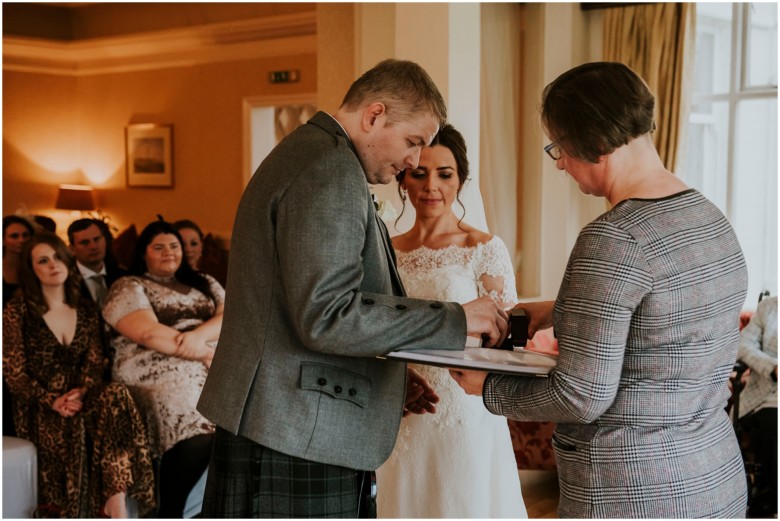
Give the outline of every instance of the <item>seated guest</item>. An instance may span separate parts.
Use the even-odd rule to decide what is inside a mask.
[[[777,358],[777,306],[778,300],[776,296],[762,299],[756,311],[745,328],[741,332],[737,358],[750,368],[750,375],[745,386],[740,395],[740,418],[756,410],[772,397],[776,402],[777,386],[777,371],[778,367]]]
[[[103,222],[97,219],[85,218],[77,220],[70,224],[67,231],[70,244],[70,249],[75,257],[77,267],[83,278],[82,289],[83,293],[91,298],[99,307],[103,306],[108,289],[120,276],[127,275],[125,271],[118,267],[111,259],[108,246],[110,242],[110,232]]]
[[[121,278],[111,287],[102,315],[118,334],[111,342],[114,349],[113,378],[128,386],[145,418],[154,456],[161,458],[159,479],[160,501],[159,517],[167,518],[182,517],[188,494],[208,465],[215,426],[196,411],[196,405],[210,365],[222,322],[224,290],[212,277],[194,271],[183,259],[183,242],[178,232],[171,224],[161,220],[149,224],[141,233],[136,244],[130,276]]]
[[[102,380],[103,365],[99,314],[93,305],[85,302],[79,290],[79,276],[73,260],[63,241],[54,234],[43,232],[33,237],[24,250],[19,272],[22,293],[12,299],[3,311],[3,373],[14,396],[14,419],[17,435],[34,443],[37,449],[39,500],[57,511],[61,516],[70,518],[127,517],[126,496],[135,497],[143,514],[154,507],[154,483],[151,457],[142,420],[127,389],[119,384],[104,384]]]
[[[31,223],[23,218],[15,215],[3,216],[3,267],[2,271],[3,287],[2,303],[4,307],[19,287],[19,281],[18,272],[21,261],[21,254],[24,246],[34,234],[34,229]]]
[[[765,466],[756,483],[757,492],[751,499],[749,517],[772,517],[777,511],[777,341],[778,316],[777,311],[778,297],[763,298],[759,303],[755,314],[741,332],[737,358],[750,368],[750,374],[745,387],[739,395],[739,415],[741,423],[750,437],[751,450],[756,458],[761,459]]]
[[[187,262],[193,270],[200,271],[199,265],[203,250],[203,233],[196,223],[190,220],[180,220],[173,223],[174,228],[180,232],[184,245],[184,251]]]
[[[39,229],[39,231],[46,231],[52,233],[56,233],[57,226],[55,221],[50,217],[43,215],[34,215],[32,218],[35,224]]]
[[[3,238],[2,303],[3,309],[20,287],[18,273],[21,260],[21,254],[24,246],[34,234],[34,229],[31,223],[24,218],[14,215],[10,215],[3,218]],[[16,432],[13,424],[12,407],[13,399],[4,378],[3,381],[2,401],[3,405],[3,436],[15,436]]]

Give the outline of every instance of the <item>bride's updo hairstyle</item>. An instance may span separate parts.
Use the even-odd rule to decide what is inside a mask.
[[[456,200],[463,210],[463,216],[458,223],[460,223],[465,215],[466,209],[459,197],[459,195],[465,183],[469,178],[469,165],[465,140],[460,132],[454,128],[451,124],[444,124],[439,131],[429,146],[432,147],[437,145],[442,146],[450,150],[454,157],[456,165],[459,182],[458,194]],[[398,192],[403,204],[401,213],[396,220],[396,224],[403,214],[405,209],[406,197],[402,194],[401,184],[404,179],[408,169],[403,171],[397,176],[398,186]]]

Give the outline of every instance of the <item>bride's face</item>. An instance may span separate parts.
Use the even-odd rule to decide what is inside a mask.
[[[431,147],[424,147],[421,152],[419,163],[417,169],[407,169],[403,181],[403,187],[407,190],[409,200],[416,210],[418,217],[433,217],[452,211],[451,207],[457,196],[460,186],[456,162],[452,153],[448,148],[441,145],[436,145]]]

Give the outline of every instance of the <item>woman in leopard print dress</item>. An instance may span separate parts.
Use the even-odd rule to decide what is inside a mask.
[[[35,236],[24,249],[20,271],[22,294],[11,300],[3,311],[3,373],[14,396],[14,421],[18,436],[32,441],[37,446],[38,464],[39,503],[53,506],[63,517],[92,518],[101,516],[127,517],[126,496],[135,497],[142,514],[154,507],[154,481],[147,439],[141,418],[127,389],[121,384],[103,382],[103,355],[98,311],[92,303],[80,298],[78,271],[64,243],[56,235],[46,233]]]

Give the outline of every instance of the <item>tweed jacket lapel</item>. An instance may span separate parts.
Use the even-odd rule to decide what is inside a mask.
[[[396,266],[396,258],[386,226],[374,209],[374,217],[380,231],[391,275],[394,292],[396,296],[407,296]],[[344,138],[346,142],[356,157],[359,157],[350,138],[339,123],[331,116],[324,112],[320,111],[313,116],[307,123],[318,126],[330,133]]]
[[[386,226],[380,217],[374,212],[375,221],[376,221],[381,231],[380,235],[381,235],[389,265],[394,291],[395,294],[399,296],[407,296],[399,274],[397,270],[397,261]]]

